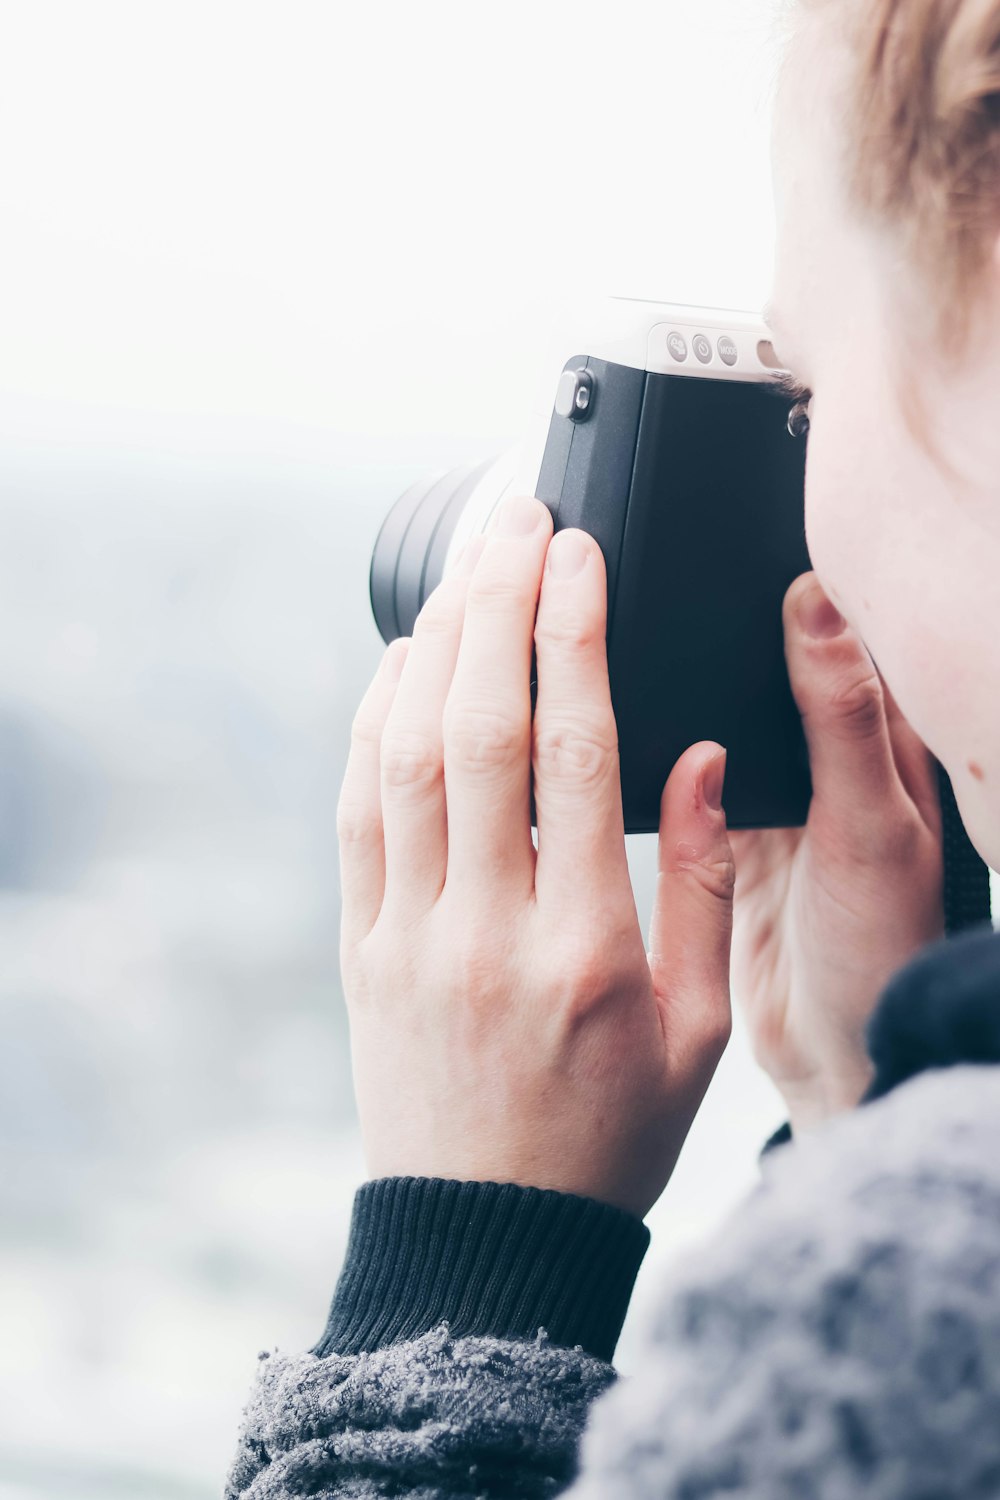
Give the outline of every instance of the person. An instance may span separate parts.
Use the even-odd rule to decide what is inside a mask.
[[[773,149],[778,235],[771,322],[781,357],[809,390],[807,538],[814,570],[793,582],[784,601],[785,653],[809,748],[815,790],[805,829],[726,832],[723,746],[700,742],[679,758],[664,788],[656,901],[646,950],[629,885],[604,645],[605,579],[599,548],[581,531],[553,532],[547,509],[531,496],[515,498],[425,605],[411,640],[393,643],[358,712],[339,812],[343,883],[342,962],[368,1179],[357,1192],[348,1249],[323,1337],[309,1353],[263,1357],[226,1487],[230,1500],[310,1495],[657,1497],[904,1497],[917,1500],[1000,1495],[1000,937],[988,922],[955,938],[943,936],[941,817],[932,759],[948,770],[967,832],[986,863],[1000,867],[1000,656],[995,637],[1000,537],[1000,0],[796,0],[777,90]],[[786,1099],[791,1137],[763,1154],[760,1186],[665,1282],[633,1375],[618,1380],[611,1359],[648,1234],[642,1218],[662,1192],[730,1031],[730,973],[760,1061]],[[531,720],[528,675],[537,648],[538,704]],[[529,783],[537,798],[537,849],[530,836]]]

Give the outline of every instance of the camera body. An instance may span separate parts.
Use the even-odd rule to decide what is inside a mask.
[[[802,826],[811,796],[808,754],[784,659],[782,597],[793,579],[810,568],[804,528],[805,441],[789,431],[788,400],[775,385],[780,369],[765,323],[753,314],[613,298],[596,305],[577,337],[576,348],[553,379],[554,403],[520,449],[475,469],[459,470],[413,487],[394,506],[375,545],[371,575],[372,608],[385,641],[410,632],[420,607],[467,538],[484,528],[497,504],[509,493],[533,493],[551,509],[556,529],[580,526],[600,544],[608,568],[608,670],[619,738],[625,831],[655,832],[663,786],[675,761],[692,743],[711,738],[728,748],[725,808],[731,828]]]

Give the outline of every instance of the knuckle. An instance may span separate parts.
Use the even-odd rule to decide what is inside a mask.
[[[444,580],[430,595],[422,607],[414,624],[413,633],[414,638],[434,638],[453,634],[457,629],[460,618],[459,600],[450,580]]]
[[[336,822],[336,829],[339,842],[344,845],[357,845],[381,835],[382,829],[380,814],[375,809],[354,799],[342,796],[338,802]]]
[[[381,742],[383,723],[382,719],[359,708],[354,717],[351,726],[351,749],[364,753],[373,749],[378,750]]]
[[[388,997],[411,991],[415,980],[407,944],[401,941],[397,923],[389,930],[383,909],[367,934],[351,946],[341,945],[341,963],[346,998],[350,994],[349,1007],[354,1010],[375,1012],[384,1008]]]
[[[530,726],[527,715],[506,713],[497,706],[463,704],[445,710],[444,735],[447,754],[454,763],[464,770],[490,770],[506,765],[525,754]]]
[[[536,642],[540,645],[554,647],[566,651],[576,651],[585,652],[604,642],[604,631],[602,622],[595,614],[579,609],[562,608],[558,609],[549,608],[539,612],[535,633]]]
[[[383,734],[381,750],[381,768],[383,784],[392,791],[407,791],[413,789],[423,789],[437,780],[442,773],[442,761],[440,748],[433,738],[418,730],[397,728]]]
[[[706,894],[721,902],[731,902],[734,898],[736,879],[736,865],[730,853],[700,859],[677,856],[674,868],[680,873],[684,873],[696,882]]]
[[[551,941],[545,961],[548,991],[553,995],[556,1009],[566,1017],[581,1019],[591,1015],[610,996],[620,993],[622,986],[621,953],[627,950],[627,944],[618,938],[617,929],[594,912],[594,920],[573,923]]]
[[[578,946],[571,971],[574,981],[574,988],[586,1002],[601,994],[608,984],[609,974],[609,958],[607,948],[599,942],[590,939],[584,941]]]
[[[731,1038],[733,1025],[731,1007],[727,1005],[708,1006],[700,1016],[696,1028],[696,1047],[701,1056],[713,1062],[717,1062],[724,1052]]]
[[[591,944],[585,944],[568,956],[560,974],[560,985],[564,991],[561,1009],[563,1015],[570,1020],[582,1020],[591,1016],[600,1005],[609,988],[607,956]]]
[[[915,813],[911,816],[904,815],[886,818],[874,831],[877,836],[875,842],[878,858],[892,866],[897,866],[908,869],[915,867],[920,859],[927,837],[927,830],[919,816]]]
[[[534,770],[539,777],[552,781],[565,781],[577,786],[587,787],[604,781],[617,764],[618,750],[617,734],[614,725],[568,724],[558,725],[539,725],[534,732],[533,757]]]
[[[537,596],[537,590],[532,588],[526,574],[512,571],[491,571],[474,574],[468,589],[467,600],[467,610],[488,615],[498,614],[504,615],[523,610]]]
[[[878,673],[870,673],[861,678],[854,678],[836,688],[828,700],[828,710],[838,725],[850,732],[852,737],[866,739],[880,732],[885,721],[884,699]]]

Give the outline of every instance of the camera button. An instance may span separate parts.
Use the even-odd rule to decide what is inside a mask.
[[[673,331],[668,335],[667,342],[668,349],[673,358],[678,362],[685,362],[688,356],[688,347],[685,339],[679,332]]]
[[[588,370],[570,369],[563,372],[559,381],[554,405],[556,414],[578,422],[586,419],[590,412],[594,395],[594,377]]]

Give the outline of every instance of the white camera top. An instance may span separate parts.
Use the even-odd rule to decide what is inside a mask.
[[[598,358],[657,374],[678,374],[698,378],[767,382],[783,371],[766,324],[759,314],[610,296],[597,302],[582,315],[580,325],[586,336],[586,348],[579,351]],[[573,341],[569,326],[560,335],[565,348],[567,333]]]

